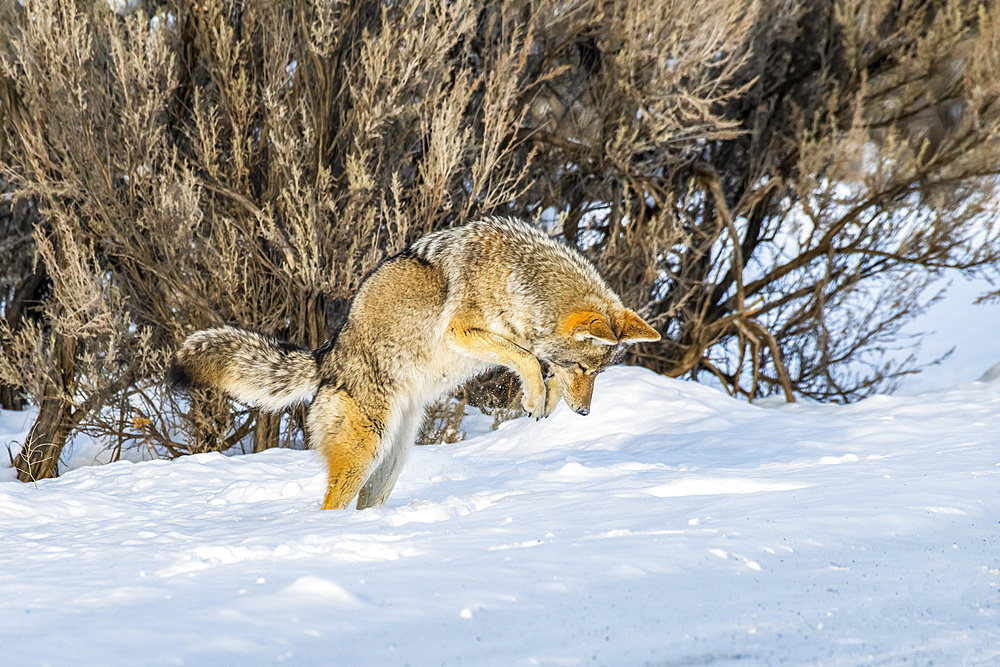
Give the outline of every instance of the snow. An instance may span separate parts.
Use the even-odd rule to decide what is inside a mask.
[[[899,391],[907,394],[922,393],[948,386],[970,382],[979,378],[989,363],[1000,362],[1000,337],[994,333],[1000,329],[1000,300],[979,304],[975,303],[978,298],[998,289],[985,280],[967,280],[953,272],[948,272],[947,296],[905,326],[904,333],[919,336],[920,347],[917,357],[918,363],[925,367],[922,372],[905,377]],[[950,351],[951,355],[942,364],[926,365]],[[908,350],[903,350],[898,356],[903,357]]]
[[[712,388],[658,376],[637,368],[617,368],[599,377],[590,417],[580,417],[562,406],[546,421],[519,420],[455,444],[416,448],[388,504],[363,511],[319,511],[324,471],[313,452],[280,450],[241,456],[206,455],[78,468],[36,484],[0,481],[0,653],[3,664],[240,664],[504,665],[873,664],[996,664],[1000,655],[1000,381],[994,379],[911,396],[879,396],[848,406],[740,402]],[[0,417],[0,443],[26,428],[21,412]]]

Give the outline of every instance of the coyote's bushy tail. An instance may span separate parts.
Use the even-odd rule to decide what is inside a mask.
[[[221,389],[239,401],[270,411],[279,411],[314,394],[319,384],[319,369],[316,356],[312,351],[284,342],[265,334],[228,327],[198,331],[187,338],[175,355],[168,374],[172,386],[206,386]]]

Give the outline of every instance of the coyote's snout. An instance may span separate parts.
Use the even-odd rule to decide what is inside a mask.
[[[561,398],[578,414],[589,415],[595,377],[617,359],[626,345],[661,339],[658,333],[622,303],[584,256],[519,220],[490,218],[429,234],[398,255],[385,260],[362,284],[352,304],[345,324],[334,338],[315,352],[296,347],[269,336],[228,327],[197,332],[188,338],[176,353],[171,373],[178,383],[217,386],[239,400],[275,411],[312,396],[306,427],[308,442],[324,455],[329,473],[323,509],[346,507],[356,495],[358,509],[386,502],[420,426],[426,405],[491,367],[504,366],[518,373],[522,386],[522,406],[528,415],[540,418],[551,414]]]

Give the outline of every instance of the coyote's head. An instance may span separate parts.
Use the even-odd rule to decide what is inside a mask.
[[[616,362],[627,345],[640,342],[654,342],[660,340],[660,334],[629,309],[624,308],[607,315],[592,311],[576,311],[564,317],[559,326],[555,337],[538,357],[549,364],[550,370],[557,380],[567,405],[578,414],[585,415],[589,414],[595,377],[608,366]]]

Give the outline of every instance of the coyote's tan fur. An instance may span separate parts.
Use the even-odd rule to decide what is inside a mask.
[[[573,250],[519,220],[490,218],[429,234],[398,255],[386,260],[361,284],[342,330],[316,351],[309,351],[262,334],[226,327],[191,334],[176,354],[172,374],[177,381],[220,388],[239,400],[275,411],[313,395],[307,418],[307,441],[324,455],[328,469],[328,484],[323,508],[345,508],[356,495],[359,509],[386,502],[414,440],[427,404],[491,367],[504,366],[517,372],[523,386],[522,405],[529,416],[542,417],[551,413],[561,397],[576,413],[588,414],[595,376],[612,362],[625,344],[659,340],[660,335],[624,305],[587,260]]]

